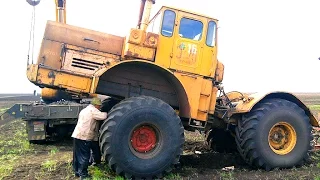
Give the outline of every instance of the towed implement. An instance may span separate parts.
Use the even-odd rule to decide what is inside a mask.
[[[97,95],[105,95],[115,102],[108,114],[108,117],[101,126],[99,142],[106,163],[118,174],[131,178],[153,178],[160,177],[178,163],[184,143],[184,130],[198,130],[207,132],[209,145],[217,151],[224,151],[237,149],[245,161],[251,165],[268,170],[275,168],[287,168],[303,164],[309,157],[312,138],[312,126],[319,127],[318,122],[307,107],[293,94],[285,92],[276,92],[248,94],[239,92],[225,92],[222,84],[225,66],[217,59],[217,26],[218,20],[208,16],[186,10],[164,6],[150,19],[153,0],[142,0],[139,17],[139,22],[136,28],[132,28],[127,36],[122,37],[70,25],[66,24],[65,1],[57,0],[57,22],[48,20],[37,62],[27,66],[27,76],[30,81],[41,88],[44,101],[48,103],[61,99],[78,102],[79,100]]]

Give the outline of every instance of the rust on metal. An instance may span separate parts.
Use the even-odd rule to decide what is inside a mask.
[[[145,41],[143,45],[147,47],[153,48],[157,48],[159,39],[159,35],[154,33],[148,32],[146,35]]]
[[[155,53],[155,49],[141,46],[139,45],[128,43],[126,43],[124,51],[124,57],[128,59],[132,58],[133,59],[143,59],[153,61],[154,59]]]

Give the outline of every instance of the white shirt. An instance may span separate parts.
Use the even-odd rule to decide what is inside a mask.
[[[92,140],[97,141],[98,139],[98,129],[96,120],[104,120],[107,118],[107,114],[108,113],[99,111],[97,108],[90,104],[79,113],[79,116],[77,124],[73,132],[72,137],[77,139],[84,140]]]

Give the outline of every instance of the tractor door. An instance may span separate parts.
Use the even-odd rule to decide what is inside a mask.
[[[189,13],[185,13],[178,10],[177,22],[178,26],[174,32],[174,38],[172,52],[172,56],[170,66],[171,69],[175,69],[196,74],[201,74],[201,61],[203,54],[203,47],[206,34],[204,31],[204,29],[206,22],[198,16]]]

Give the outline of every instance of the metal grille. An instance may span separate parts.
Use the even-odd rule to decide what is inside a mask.
[[[84,69],[89,70],[95,70],[99,68],[99,66],[104,65],[101,63],[99,63],[87,60],[77,58],[73,58],[71,66]]]

